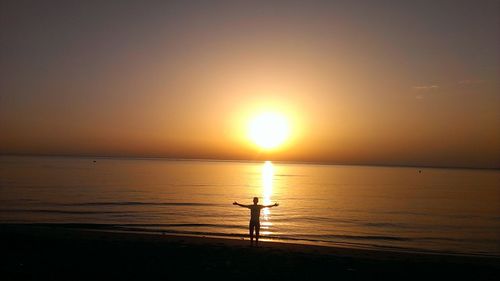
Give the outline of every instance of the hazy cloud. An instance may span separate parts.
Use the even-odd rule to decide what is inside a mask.
[[[435,90],[439,88],[439,86],[435,85],[425,85],[423,86],[414,86],[413,89],[417,91],[426,91]]]
[[[413,90],[419,93],[414,97],[419,100],[420,100],[424,99],[429,92],[439,89],[439,86],[437,85],[423,85],[419,86],[415,86],[414,85]]]

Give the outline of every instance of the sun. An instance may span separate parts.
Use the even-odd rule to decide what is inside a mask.
[[[255,117],[250,121],[249,126],[249,138],[258,146],[263,149],[272,149],[276,148],[282,144],[286,141],[290,134],[290,129],[289,124],[287,118],[283,115],[278,113],[270,112],[266,112],[268,113],[263,113]]]

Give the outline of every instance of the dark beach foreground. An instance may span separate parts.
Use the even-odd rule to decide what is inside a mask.
[[[250,248],[248,241],[229,239],[99,231],[61,225],[11,224],[0,224],[1,255],[0,280],[92,280],[117,279],[164,280],[212,277],[226,279],[232,278],[245,279],[265,279],[269,278],[310,280],[317,279],[357,280],[388,279],[397,280],[443,278],[443,280],[500,280],[500,261],[499,257],[465,256],[440,254],[396,252],[315,246],[270,242],[263,242],[257,247]]]

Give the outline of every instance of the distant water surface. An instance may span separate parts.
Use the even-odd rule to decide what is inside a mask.
[[[281,206],[263,211],[261,218],[261,234],[268,239],[325,245],[495,255],[500,255],[500,170],[479,170],[292,164],[260,162],[178,161],[159,159],[85,158],[55,157],[24,157],[0,156],[0,222],[97,224],[103,228],[211,236],[246,237],[249,214],[249,210],[231,205],[233,201],[249,205],[253,196],[258,196],[263,204],[279,202]]]

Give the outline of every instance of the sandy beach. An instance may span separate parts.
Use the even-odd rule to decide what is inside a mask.
[[[449,280],[497,280],[500,275],[500,259],[496,257],[464,256],[427,253],[411,253],[315,246],[273,242],[261,242],[259,247],[250,247],[246,240],[114,232],[85,229],[58,225],[10,224],[0,224],[0,237],[3,260],[0,266],[0,275],[2,280],[48,280],[159,279],[166,280],[199,277],[235,278],[242,279],[266,278],[293,279],[329,278],[342,280],[393,279],[416,279],[445,278]]]

